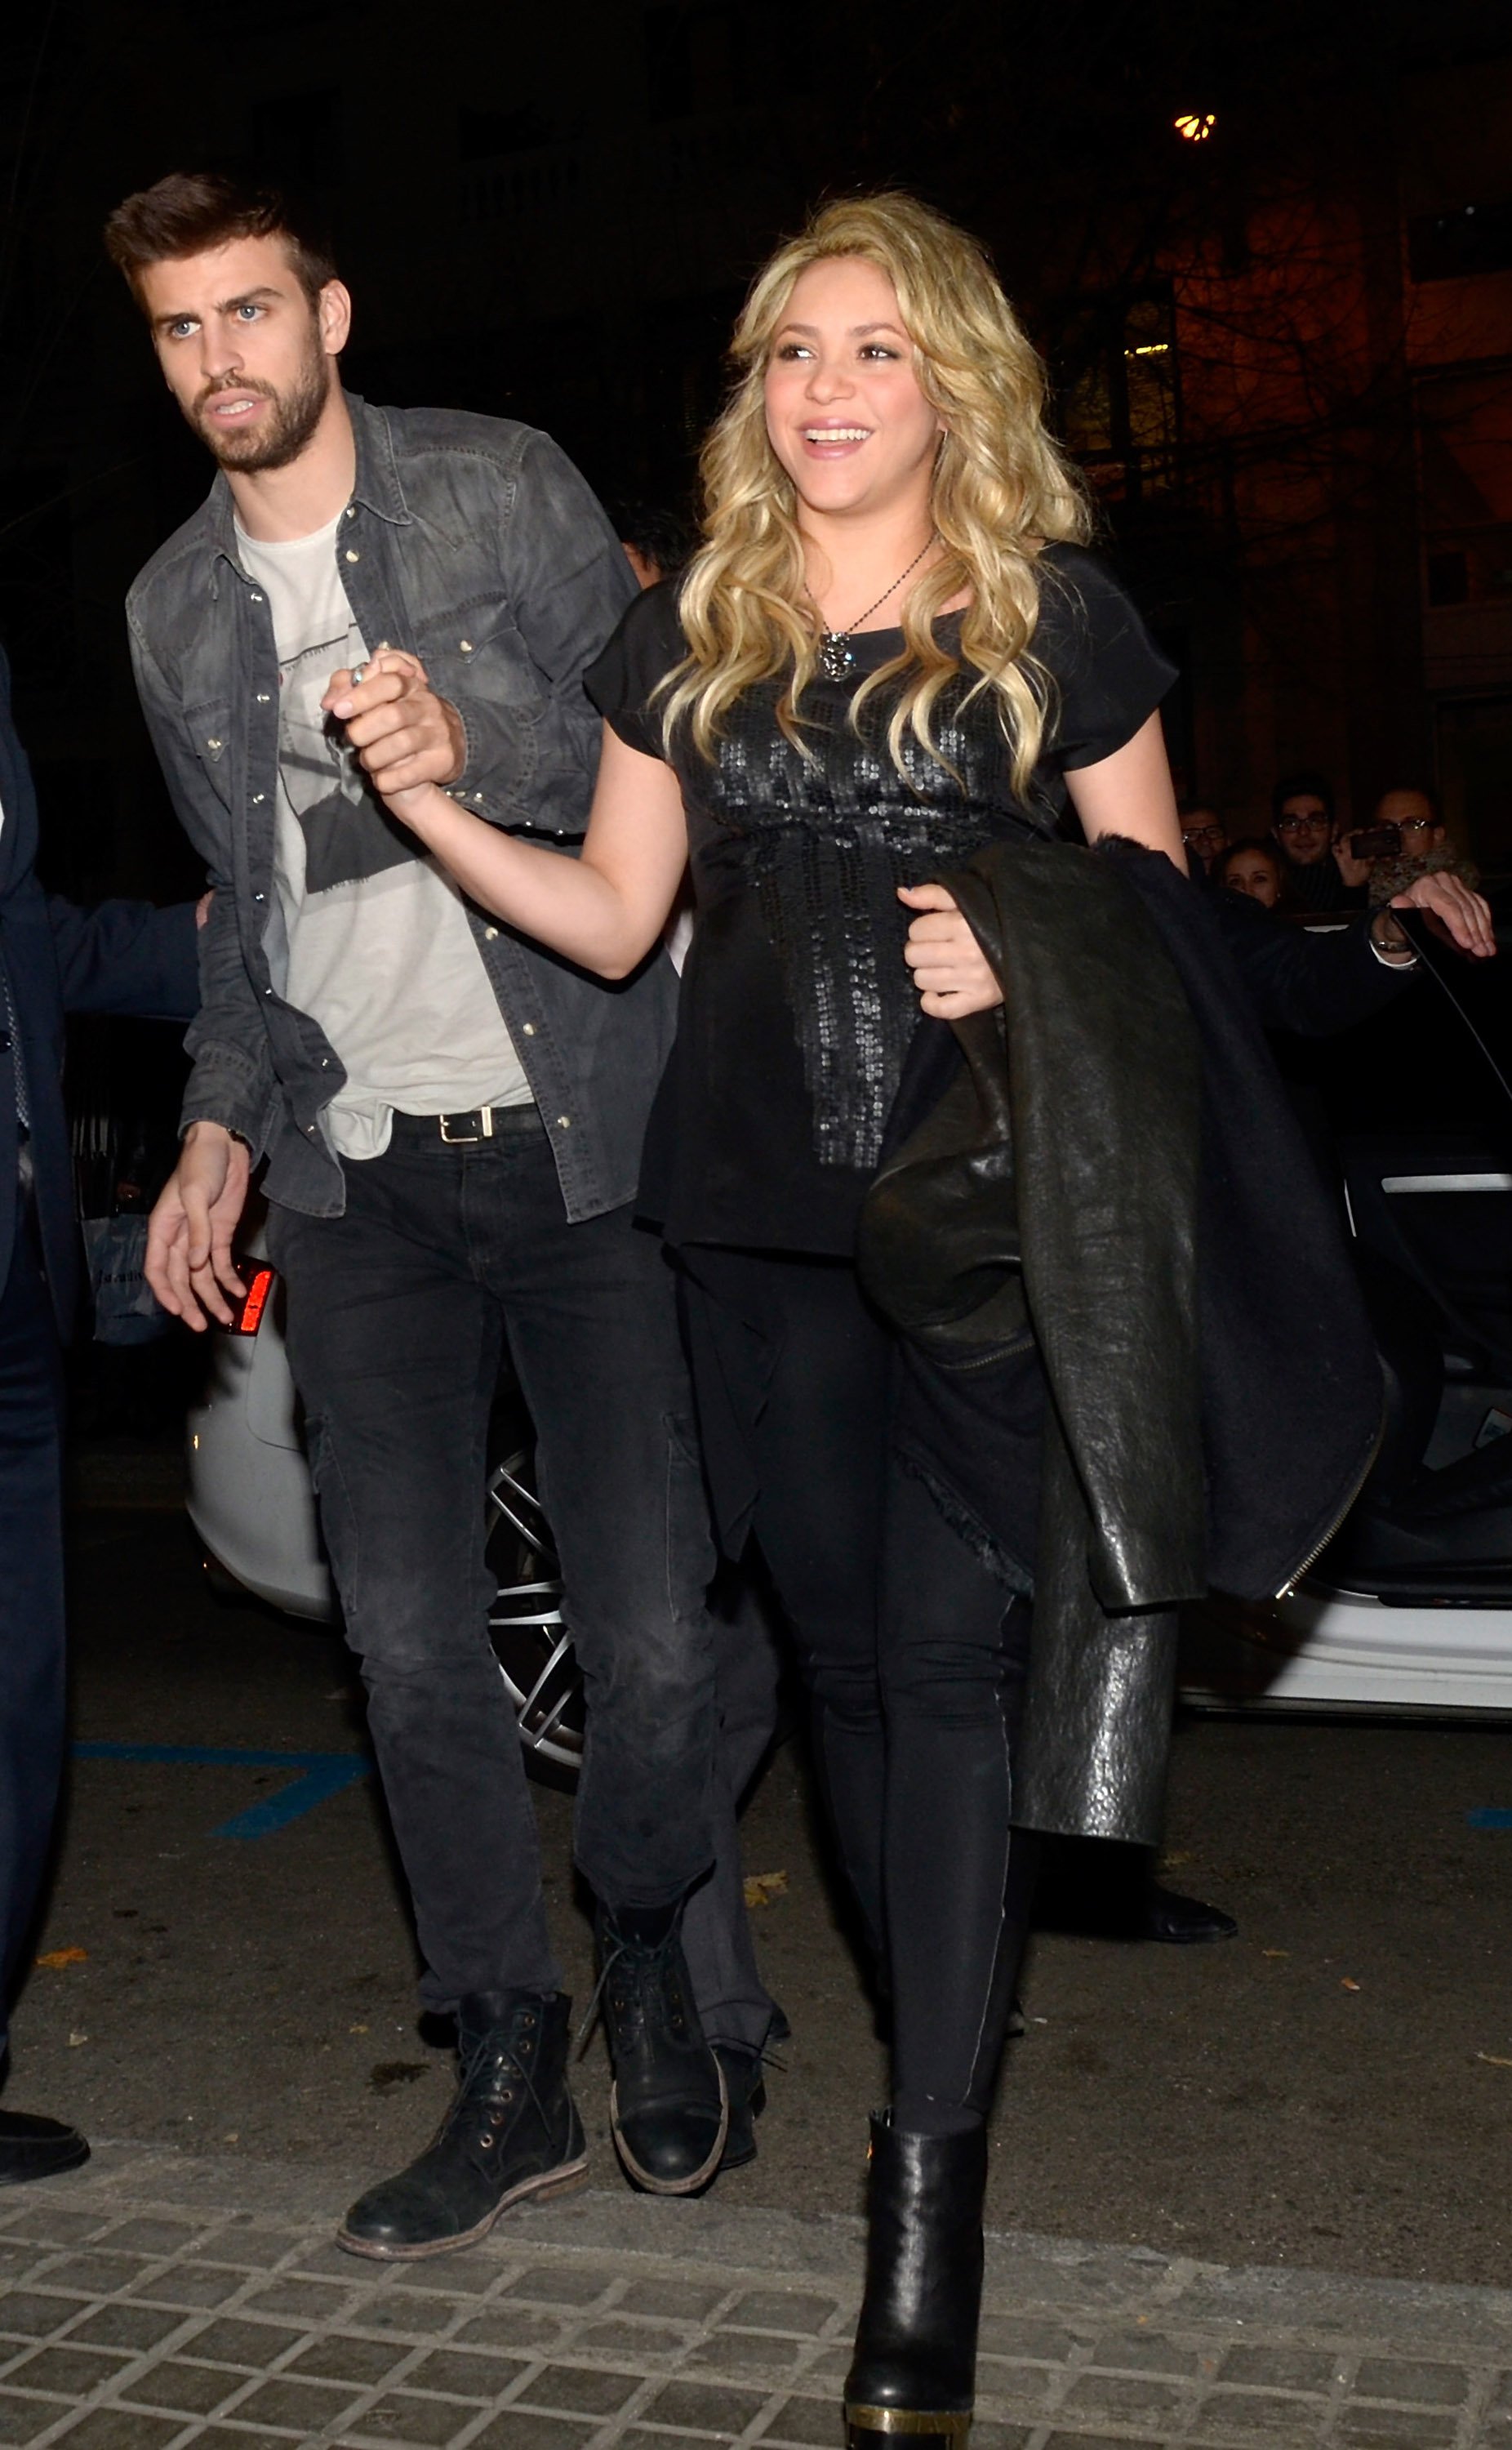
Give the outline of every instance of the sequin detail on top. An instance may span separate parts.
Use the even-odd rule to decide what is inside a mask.
[[[937,739],[960,780],[909,742],[906,779],[885,749],[882,710],[860,738],[844,717],[849,689],[822,687],[814,691],[815,727],[804,733],[814,755],[806,760],[784,738],[773,718],[774,692],[753,690],[732,709],[713,769],[690,759],[684,785],[720,826],[719,867],[738,866],[754,896],[764,934],[779,958],[813,1113],[815,1153],[824,1165],[874,1169],[920,1004],[902,952],[911,917],[896,890],[960,864],[991,839],[1036,830],[1006,788],[1007,748],[993,723],[955,724],[947,696],[937,720]]]

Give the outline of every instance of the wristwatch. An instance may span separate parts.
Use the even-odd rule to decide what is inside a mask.
[[[1370,945],[1375,958],[1385,965],[1396,969],[1405,970],[1418,965],[1419,956],[1410,944],[1387,907],[1372,913],[1368,929]],[[1385,941],[1377,932],[1378,924],[1384,920],[1391,933]]]

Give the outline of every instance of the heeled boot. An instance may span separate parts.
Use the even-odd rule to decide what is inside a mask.
[[[879,2450],[880,2436],[906,2436],[912,2450],[963,2450],[972,2420],[983,2265],[981,2224],[987,2155],[985,2128],[941,2136],[908,2133],[880,2115],[871,2124],[866,2285],[843,2403],[849,2450]]]

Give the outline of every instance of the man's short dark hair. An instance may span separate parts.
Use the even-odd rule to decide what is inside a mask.
[[[246,237],[281,238],[292,268],[312,305],[336,273],[328,233],[308,206],[275,187],[255,185],[217,172],[175,172],[126,199],[108,217],[104,232],[107,253],[125,276],[139,304],[143,303],[142,278],[154,263],[189,257]]]
[[[1399,792],[1409,792],[1424,799],[1426,803],[1436,825],[1443,825],[1444,821],[1442,809],[1436,793],[1429,786],[1421,781],[1389,784],[1377,796],[1375,805],[1378,809],[1387,797]]]
[[[696,538],[688,521],[676,508],[634,498],[617,498],[610,504],[610,513],[620,543],[631,546],[665,576],[680,573],[691,555]]]
[[[1301,771],[1282,778],[1276,784],[1271,795],[1272,822],[1278,820],[1288,800],[1304,796],[1316,798],[1321,801],[1330,821],[1334,814],[1334,796],[1332,787],[1327,777],[1315,771]]]

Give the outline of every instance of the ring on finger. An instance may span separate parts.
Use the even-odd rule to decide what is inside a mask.
[[[368,668],[367,663],[363,662],[352,666],[350,673],[350,679],[352,687],[360,687],[366,678]]]

